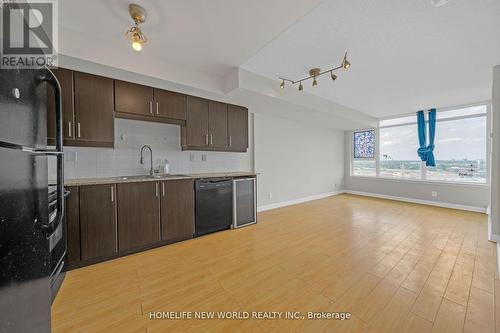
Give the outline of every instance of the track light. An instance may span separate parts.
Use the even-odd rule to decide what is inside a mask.
[[[344,57],[343,59],[342,66],[346,71],[349,67],[350,69],[351,64],[350,63],[347,59],[347,52],[346,52]]]
[[[351,67],[351,63],[347,59],[347,51],[344,56],[340,65],[336,67],[323,71],[319,68],[313,68],[309,70],[309,76],[296,80],[289,79],[285,77],[278,77],[281,81],[280,88],[284,89],[285,85],[285,81],[290,83],[293,85],[299,83],[299,91],[303,90],[302,82],[311,79],[313,80],[312,85],[313,87],[317,87],[318,84],[317,79],[321,75],[329,73],[332,81],[338,80],[338,76],[333,72],[343,68],[345,71]]]

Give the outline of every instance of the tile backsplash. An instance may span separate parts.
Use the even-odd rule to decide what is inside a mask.
[[[65,179],[103,177],[127,175],[139,175],[148,173],[150,160],[149,150],[144,150],[144,165],[140,165],[140,148],[144,145],[150,145],[153,151],[153,167],[157,168],[168,159],[170,166],[170,173],[192,173],[234,171],[253,171],[253,165],[251,149],[246,153],[182,151],[180,144],[180,126],[167,124],[121,119],[115,119],[115,148],[99,148],[65,147]],[[55,161],[51,157],[49,164],[49,179],[55,180]]]

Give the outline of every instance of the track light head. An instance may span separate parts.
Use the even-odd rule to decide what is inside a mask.
[[[301,82],[299,84],[299,89],[298,87],[299,91],[303,91],[303,86]]]
[[[284,89],[285,85],[285,81],[283,79],[280,85],[280,88],[283,89]]]
[[[317,85],[316,77],[314,77],[312,85],[314,87],[318,86]]]
[[[331,78],[334,82],[338,77],[337,75],[332,72],[334,71],[331,71]]]
[[[347,59],[347,52],[346,52],[342,62],[342,67],[346,70],[350,68],[351,64]]]

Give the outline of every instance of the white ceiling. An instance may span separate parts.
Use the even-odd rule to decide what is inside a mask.
[[[304,76],[309,68],[318,66],[325,69],[339,64],[344,52],[348,49],[352,67],[348,72],[339,72],[339,79],[333,84],[328,76],[321,80],[317,88],[312,88],[309,81],[305,87],[306,91],[377,117],[411,112],[421,108],[450,106],[491,99],[492,66],[500,64],[500,0],[452,0],[445,6],[438,8],[431,6],[429,0],[391,0],[377,1],[355,0],[325,0],[308,14],[249,59],[242,67],[247,70],[275,79],[281,75],[295,80]]]
[[[250,56],[317,5],[320,0],[194,0],[133,0],[129,1],[117,0],[104,1],[100,0],[65,0],[59,2],[60,40],[60,53],[106,64],[121,62],[130,64],[128,70],[134,71],[137,62],[154,62],[168,64],[174,64],[220,77],[224,76],[231,70],[245,62]],[[134,23],[127,12],[129,2],[139,3],[148,11],[148,18],[142,27],[150,42],[143,50],[141,55],[135,55],[125,37],[125,31]],[[158,65],[155,70],[160,74],[164,68]]]
[[[142,28],[151,41],[140,54],[135,54],[123,34],[133,22],[128,15],[128,1],[118,0],[59,0],[60,37],[59,52],[66,55],[218,93],[225,93],[224,78],[238,67],[278,81],[277,77],[284,76],[294,79],[303,77],[309,68],[318,66],[325,68],[339,64],[346,49],[353,65],[348,72],[340,72],[338,80],[333,84],[327,75],[319,81],[319,86],[314,89],[307,84],[305,90],[322,98],[377,117],[414,111],[421,108],[448,106],[490,99],[492,66],[500,63],[500,0],[454,0],[440,8],[431,7],[430,0],[386,0],[382,1],[342,0],[132,0],[148,9],[148,19]]]

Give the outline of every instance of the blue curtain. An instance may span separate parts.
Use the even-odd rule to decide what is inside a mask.
[[[426,166],[435,167],[435,160],[433,152],[435,147],[434,142],[435,138],[436,120],[436,109],[430,109],[428,114],[429,116],[429,142],[427,145],[426,138],[426,124],[423,111],[419,111],[417,114],[417,121],[418,131],[419,147],[417,151],[419,156],[422,161],[426,162]]]

